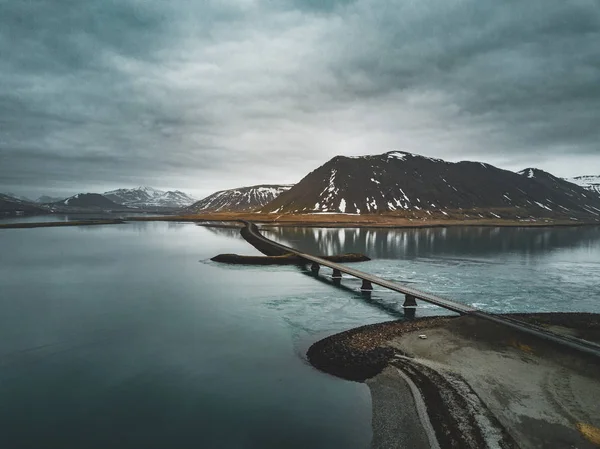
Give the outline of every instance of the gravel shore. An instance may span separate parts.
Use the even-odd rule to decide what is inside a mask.
[[[413,397],[402,378],[403,373],[415,384],[427,408],[427,413],[440,447],[461,448],[591,448],[600,447],[600,363],[533,337],[472,317],[437,317],[406,321],[397,321],[362,327],[329,337],[314,344],[307,353],[309,360],[318,369],[345,379],[367,383],[371,390],[373,399],[373,447],[420,447],[424,440],[415,438],[415,434],[425,429],[415,418],[417,412]],[[600,342],[600,314],[561,313],[553,314],[511,315],[516,318],[536,323],[552,330]],[[420,444],[407,443],[407,435]]]

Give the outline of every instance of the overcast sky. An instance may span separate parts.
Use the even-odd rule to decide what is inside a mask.
[[[511,170],[535,166],[562,176],[600,173],[600,2],[596,0],[373,0],[341,1],[317,0],[204,0],[64,0],[30,1],[0,0],[0,191],[35,196],[44,193],[57,195],[141,185],[181,189],[201,196],[220,189],[254,184],[295,182],[335,155],[373,154],[398,149],[454,161],[469,159],[483,161]]]

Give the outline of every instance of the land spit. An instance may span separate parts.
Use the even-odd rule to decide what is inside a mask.
[[[53,222],[34,222],[12,223],[0,223],[0,229],[20,229],[31,228],[48,227],[83,226],[106,225],[119,224],[123,224],[126,222],[121,219],[99,219],[95,220],[81,220]]]
[[[370,388],[373,401],[373,448],[429,447],[454,448],[600,448],[600,364],[597,359],[574,353],[549,342],[473,317],[463,316],[426,318],[409,321],[396,321],[362,327],[329,337],[314,344],[308,351],[308,360],[318,369],[345,379],[366,383]],[[600,342],[600,314],[567,313],[563,314],[536,314],[511,316],[591,341]],[[432,428],[436,439],[434,445],[426,437],[428,427]],[[427,412],[419,414],[418,405],[424,403]]]
[[[211,258],[211,260],[217,262],[232,264],[263,265],[306,265],[306,260],[292,254],[290,254],[279,256],[248,256],[233,254],[221,254]],[[363,254],[352,253],[346,254],[330,256],[319,256],[329,261],[339,263],[343,263],[362,262],[372,260]]]

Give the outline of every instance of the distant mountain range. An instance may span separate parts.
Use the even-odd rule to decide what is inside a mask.
[[[27,201],[11,196],[4,194],[0,194],[0,214],[39,214],[47,212],[41,207],[31,202]]]
[[[198,200],[185,193],[178,190],[172,191],[165,191],[154,189],[150,187],[139,187],[132,189],[121,189],[105,192],[103,195],[110,200],[116,203],[130,207],[143,209],[160,207],[161,208],[171,208],[175,209],[189,206]]]
[[[572,183],[576,184],[582,187],[600,194],[600,175],[586,175],[570,178],[566,178],[565,180]]]
[[[39,197],[35,202],[23,197],[17,197],[12,194],[1,194],[0,213],[9,214],[62,213],[106,211],[173,211],[178,210],[193,203],[196,199],[180,191],[163,191],[147,187],[141,187],[133,189],[121,189],[110,191],[104,194],[92,193],[80,193],[67,198],[61,198],[44,195]]]
[[[194,213],[207,212],[243,212],[254,211],[265,206],[284,192],[293,187],[290,185],[259,185],[219,191],[189,206],[186,211]]]
[[[147,187],[112,190],[103,194],[82,193],[60,200],[47,196],[38,197],[38,203],[8,195],[0,195],[0,214],[15,213],[23,214],[98,211],[178,211],[182,213],[242,212],[256,212],[286,214],[305,213],[317,214],[330,213],[360,214],[385,213],[410,217],[436,216],[525,219],[539,217],[600,218],[600,176],[582,176],[563,180],[537,168],[528,168],[517,173],[500,169],[486,163],[465,161],[454,163],[400,151],[392,151],[383,154],[354,157],[337,156],[310,173],[295,185],[259,185],[219,191],[199,201],[180,191],[163,191]]]
[[[581,187],[537,169],[528,169],[518,173],[500,169],[488,164],[468,161],[453,163],[400,151],[393,151],[382,154],[357,157],[337,156],[309,174],[293,187],[262,208],[261,212],[280,213],[398,213],[435,214],[440,215],[473,214],[485,217],[515,217],[566,215],[600,216],[600,196]]]

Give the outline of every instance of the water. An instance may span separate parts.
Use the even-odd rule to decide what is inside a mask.
[[[191,224],[142,222],[108,226],[0,230],[0,448],[71,448],[199,448],[368,448],[370,440],[370,398],[365,385],[342,381],[315,371],[303,358],[310,343],[330,333],[401,316],[400,295],[376,290],[369,303],[356,291],[361,283],[344,278],[345,289],[333,288],[325,276],[321,283],[294,267],[243,267],[214,264],[207,259],[218,253],[258,254],[232,229],[206,229]],[[413,282],[414,286],[493,311],[572,310],[600,312],[600,228],[503,229],[499,228],[466,228],[402,230],[275,228],[267,235],[314,253],[363,251],[375,259],[355,266],[391,279]],[[446,313],[432,306],[420,305],[417,315]]]
[[[40,215],[18,216],[0,215],[0,224],[15,223],[26,223],[49,222],[65,222],[83,220],[114,219],[120,219],[128,217],[146,217],[159,216],[162,214],[142,213],[119,213],[91,212],[93,213],[57,214]]]
[[[315,254],[330,254],[348,252],[361,252],[371,256],[374,260],[352,266],[391,280],[410,283],[413,287],[449,298],[492,312],[556,312],[567,311],[600,312],[600,227],[511,228],[489,227],[453,227],[441,228],[388,230],[303,228],[272,228],[265,232],[271,238]],[[376,292],[375,299],[384,304],[397,304],[398,294],[382,290]],[[447,313],[437,306],[421,303],[421,315]],[[345,284],[351,286],[359,285],[358,280],[346,279]]]
[[[257,253],[242,240],[189,224],[165,223],[132,223],[127,225],[0,230],[0,448],[168,448],[285,448],[368,447],[370,438],[370,399],[366,385],[344,382],[315,370],[302,358],[309,344],[323,334],[390,318],[384,313],[298,273],[294,268],[233,268],[206,261],[219,252]]]

